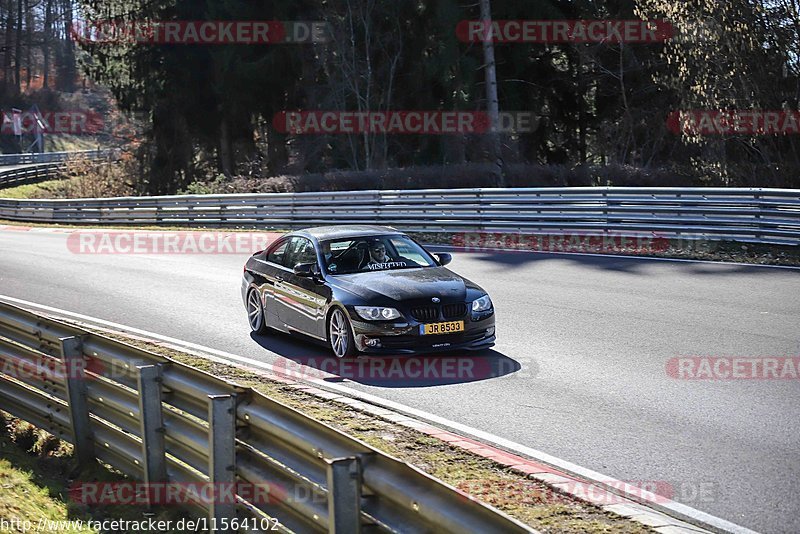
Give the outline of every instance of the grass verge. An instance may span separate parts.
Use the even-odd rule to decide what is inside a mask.
[[[152,518],[156,520],[171,520],[174,524],[185,514],[176,508],[154,508],[150,510],[142,506],[117,505],[90,508],[72,500],[68,494],[72,483],[107,482],[117,482],[127,480],[121,473],[100,464],[76,472],[72,446],[52,435],[25,422],[0,411],[0,532],[31,532],[94,533],[99,531],[92,523],[107,520],[143,521]],[[179,532],[168,529],[162,532]],[[26,528],[25,521],[30,523]]]
[[[49,180],[37,183],[26,184],[0,189],[0,196],[3,198],[18,199],[38,199],[45,198],[51,194],[51,190],[58,185],[61,180],[58,179],[54,180]]]

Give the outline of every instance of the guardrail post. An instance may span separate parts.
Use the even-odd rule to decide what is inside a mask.
[[[758,231],[761,230],[762,226],[761,213],[763,209],[763,206],[760,202],[758,205],[758,212],[755,216],[756,230],[755,238],[759,241],[763,240],[762,239],[762,234]],[[757,193],[754,193],[754,200],[759,201],[761,196]]]
[[[346,457],[327,460],[327,477],[329,521],[329,534],[359,534],[361,530],[360,514],[361,510],[361,472],[360,463],[357,457]]]
[[[95,461],[94,444],[90,424],[85,371],[86,363],[84,359],[82,350],[83,340],[82,336],[60,338],[62,357],[71,425],[74,438],[75,455],[80,466],[88,465]]]
[[[236,395],[209,395],[209,448],[210,452],[209,463],[209,476],[213,491],[213,498],[210,504],[210,521],[212,526],[219,527],[211,531],[215,533],[234,533],[230,527],[230,520],[236,517],[236,502],[220,502],[220,495],[230,494],[230,492],[220,491],[220,487],[226,488],[234,486],[236,473],[235,442]]]
[[[138,372],[137,382],[139,395],[140,425],[142,441],[142,449],[144,464],[144,481],[146,485],[167,481],[162,404],[162,372],[160,365],[147,365],[145,366],[137,366]]]
[[[484,219],[483,204],[483,191],[481,188],[476,194],[476,201],[478,206],[476,212],[476,216],[478,223],[478,230],[485,230],[486,228]]]

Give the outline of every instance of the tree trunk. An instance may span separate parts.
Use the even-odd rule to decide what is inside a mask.
[[[585,103],[586,85],[585,80],[583,55],[582,50],[578,50],[577,77],[577,94],[578,120],[578,138],[579,160],[580,164],[585,164],[587,159],[586,119]]]
[[[14,60],[15,66],[15,94],[18,95],[21,93],[21,64],[22,52],[21,48],[22,44],[22,36],[23,6],[22,4],[23,0],[17,0],[17,8],[15,54]]]
[[[220,121],[219,156],[219,170],[229,179],[233,174],[233,168],[230,132],[228,120],[223,112]]]
[[[13,9],[13,0],[8,0],[7,4],[4,45],[3,79],[3,84],[4,94],[7,94],[9,90],[9,82],[11,75],[11,51],[12,47],[14,26]]]
[[[267,165],[269,175],[274,176],[285,172],[289,161],[289,154],[287,148],[288,135],[280,133],[274,128],[272,124],[268,124],[265,129],[267,136],[267,148],[268,160]]]
[[[49,84],[50,56],[50,47],[52,18],[52,6],[53,0],[46,0],[44,30],[42,50],[43,56],[43,88],[48,88]]]
[[[486,90],[487,110],[491,130],[488,134],[489,138],[489,158],[497,167],[495,180],[497,187],[504,187],[505,183],[503,172],[500,137],[498,129],[499,125],[499,104],[498,100],[494,46],[491,33],[491,9],[489,0],[480,0],[480,15],[482,23],[489,26],[482,42],[483,47]]]
[[[60,63],[59,76],[57,82],[58,88],[68,92],[73,91],[76,77],[76,68],[74,46],[72,39],[70,39],[70,28],[73,21],[73,11],[72,0],[62,0],[63,27],[64,29],[62,47],[63,52]]]
[[[30,89],[33,67],[32,53],[33,41],[33,35],[35,23],[35,18],[33,13],[33,9],[30,5],[30,0],[25,0],[26,32],[26,90]]]

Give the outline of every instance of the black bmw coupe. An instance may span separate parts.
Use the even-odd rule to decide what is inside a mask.
[[[328,345],[337,357],[349,357],[360,353],[383,354],[411,354],[461,349],[478,350],[491,347],[495,341],[495,324],[493,304],[486,292],[477,285],[445,268],[452,258],[448,253],[431,254],[407,235],[388,227],[354,225],[311,228],[285,234],[265,250],[255,254],[246,262],[242,283],[242,293],[251,329],[260,334],[271,328],[285,332],[301,334]]]

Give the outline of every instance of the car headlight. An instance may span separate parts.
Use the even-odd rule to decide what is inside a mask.
[[[477,312],[484,311],[488,310],[492,308],[492,304],[491,300],[487,294],[477,299],[472,302],[472,311]]]
[[[390,320],[399,318],[401,315],[396,309],[387,307],[379,307],[355,306],[355,310],[360,317],[367,320]]]

